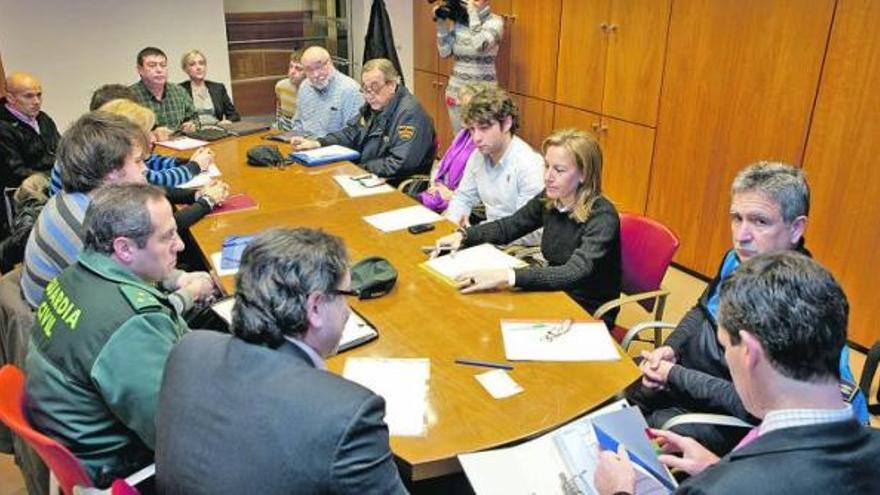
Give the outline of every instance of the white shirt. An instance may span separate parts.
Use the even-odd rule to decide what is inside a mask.
[[[471,154],[467,162],[464,175],[444,215],[456,223],[470,215],[472,208],[482,201],[486,208],[487,221],[492,221],[509,216],[542,191],[544,187],[543,176],[543,158],[519,137],[514,135],[498,164],[493,164],[490,157],[477,151]],[[529,244],[539,244],[540,235],[530,235],[523,238]]]
[[[316,351],[306,344],[300,340],[295,338],[291,337],[285,335],[284,338],[304,351],[309,357],[317,369],[326,370],[326,365],[324,361],[321,357]]]

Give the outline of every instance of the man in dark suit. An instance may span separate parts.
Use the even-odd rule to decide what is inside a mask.
[[[880,493],[880,433],[861,425],[854,416],[852,406],[843,401],[839,388],[839,355],[846,342],[848,304],[843,291],[828,271],[804,255],[790,251],[756,256],[744,262],[722,283],[717,334],[737,392],[750,413],[763,421],[729,453],[720,459],[692,439],[656,429],[664,452],[659,461],[693,475],[675,493],[747,494],[858,493]],[[603,451],[595,477],[596,490],[602,495],[634,493],[634,472],[626,452],[622,449],[616,453]]]
[[[344,296],[351,295],[347,255],[342,240],[320,231],[308,229],[277,229],[258,236],[244,251],[236,285],[231,335],[200,331],[192,332],[174,350],[166,367],[160,397],[156,462],[158,487],[162,493],[210,494],[217,493],[405,493],[389,447],[383,399],[364,388],[325,370],[324,359],[334,354],[350,311]]]

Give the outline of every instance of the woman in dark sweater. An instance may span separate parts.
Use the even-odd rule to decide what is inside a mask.
[[[462,274],[459,278],[463,293],[516,287],[525,290],[563,290],[591,314],[602,304],[619,297],[621,286],[621,263],[619,218],[614,205],[601,194],[602,153],[598,143],[592,136],[580,130],[558,130],[546,138],[542,145],[546,166],[544,177],[545,190],[509,217],[467,228],[439,239],[436,246],[441,249],[455,249],[486,243],[505,244],[543,227],[541,251],[549,266],[513,269],[483,270]],[[612,325],[616,316],[616,312],[604,316],[605,323]]]

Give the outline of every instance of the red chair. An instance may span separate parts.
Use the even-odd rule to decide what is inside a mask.
[[[34,429],[30,424],[25,412],[25,374],[13,365],[8,364],[0,368],[0,420],[35,450],[48,467],[51,473],[50,494],[61,493],[68,495],[74,495],[74,487],[78,488],[78,493],[105,493],[138,494],[137,489],[132,486],[152,475],[154,471],[154,464],[132,475],[124,481],[132,491],[117,491],[117,485],[114,481],[113,491],[105,491],[94,488],[93,482],[80,462],[66,447]],[[126,489],[120,484],[118,490]]]
[[[676,235],[664,225],[652,219],[636,214],[620,213],[620,228],[623,296],[599,307],[593,316],[600,318],[609,311],[627,304],[637,302],[647,311],[652,313],[655,320],[662,320],[665,304],[669,291],[660,286],[673,256],[680,244]],[[626,328],[616,325],[611,334],[626,347],[635,335],[629,334]],[[655,327],[653,342],[656,347],[662,341],[662,330]]]

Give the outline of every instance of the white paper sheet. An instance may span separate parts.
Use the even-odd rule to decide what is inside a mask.
[[[222,175],[221,171],[217,168],[215,164],[211,164],[207,170],[193,177],[188,181],[176,187],[190,189],[199,188],[210,184],[211,180]]]
[[[358,358],[348,358],[344,367],[343,376],[368,388],[386,400],[386,412],[385,419],[391,435],[400,436],[424,436],[427,430],[426,419],[428,383],[430,376],[430,360],[426,358],[404,359]]]
[[[211,253],[210,258],[216,274],[221,277],[234,275],[238,272],[238,268],[226,269],[221,268],[222,252],[216,252],[212,254]]]
[[[435,212],[421,205],[416,205],[363,217],[365,221],[384,232],[389,232],[403,229],[415,225],[425,223],[432,223],[443,219],[443,217]]]
[[[316,160],[343,156],[347,156],[358,153],[354,149],[339,145],[330,145],[309,150],[296,152],[308,157],[311,160]]]
[[[476,379],[494,399],[501,399],[515,395],[522,392],[523,388],[503,369],[495,369],[475,376]]]
[[[424,263],[425,267],[449,280],[450,282],[454,282],[458,275],[465,272],[486,269],[515,268],[525,266],[524,262],[504,252],[490,244],[481,244],[429,260]]]
[[[507,360],[536,361],[609,361],[622,359],[610,335],[603,322],[574,323],[569,331],[548,341],[543,338],[547,332],[558,327],[562,322],[557,320],[528,322],[512,321],[501,321],[501,327]]]
[[[361,181],[352,180],[353,175],[341,174],[333,177],[333,178],[343,189],[349,197],[359,197],[372,195],[391,192],[395,189],[386,183],[375,187],[365,187]]]
[[[163,141],[158,141],[156,144],[169,148],[177,150],[186,150],[193,149],[208,145],[209,142],[188,137],[182,137]]]

